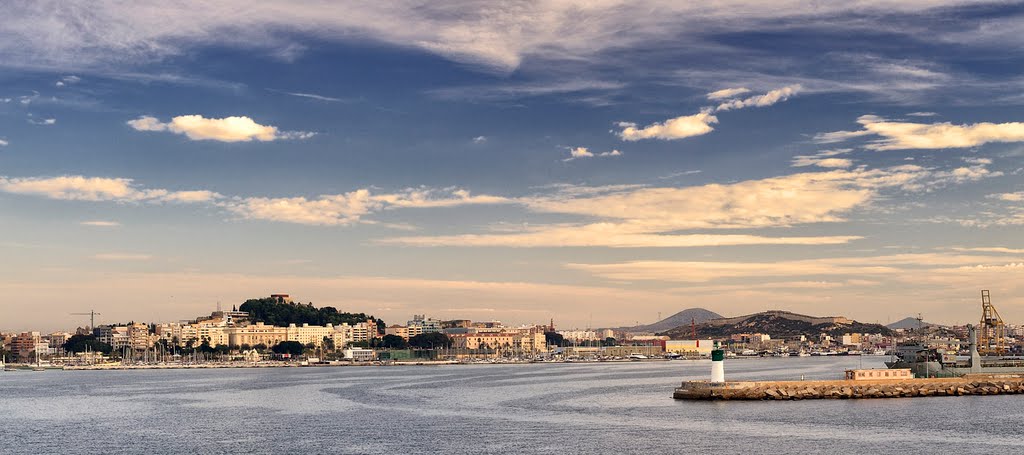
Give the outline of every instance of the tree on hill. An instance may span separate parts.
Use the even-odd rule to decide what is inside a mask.
[[[100,342],[94,335],[73,335],[64,343],[63,348],[65,351],[74,353],[90,351],[96,352],[100,352],[106,355],[112,351],[112,348],[109,344]]]
[[[381,347],[389,349],[405,349],[409,346],[405,339],[399,336],[395,335],[385,335],[382,339],[380,345]]]
[[[447,348],[451,346],[452,340],[446,335],[442,333],[423,333],[410,338],[408,342],[410,346],[424,349]]]
[[[285,341],[279,343],[272,348],[272,352],[279,354],[289,354],[295,356],[301,355],[304,351],[305,347],[302,343],[295,341]]]
[[[547,345],[563,346],[565,342],[564,337],[556,332],[546,332],[544,333]]]
[[[239,306],[239,311],[248,312],[253,322],[262,322],[269,325],[286,326],[292,323],[297,324],[324,325],[329,324],[338,325],[345,323],[352,325],[376,318],[364,313],[355,313],[339,312],[336,308],[328,306],[317,309],[312,303],[303,304],[286,302],[270,297],[258,299],[249,299]],[[379,332],[384,322],[380,320],[376,320]]]

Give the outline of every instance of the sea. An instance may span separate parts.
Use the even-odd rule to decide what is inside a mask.
[[[613,363],[568,363],[178,370],[0,372],[0,454],[109,454],[291,454],[516,454],[520,453],[605,454],[705,454],[1024,453],[1024,396],[984,396],[854,400],[691,402],[674,400],[671,394],[680,381],[708,378],[711,362],[678,360]],[[726,359],[727,380],[837,379],[849,368],[883,368],[883,356]]]

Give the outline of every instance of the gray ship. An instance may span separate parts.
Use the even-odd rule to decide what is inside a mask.
[[[977,327],[968,325],[970,340],[969,349],[969,357],[965,359],[959,358],[956,352],[948,352],[942,349],[930,348],[922,344],[905,345],[897,346],[895,353],[896,358],[892,361],[884,363],[891,369],[910,368],[916,377],[959,377],[970,374],[1024,375],[1024,358],[1016,357],[992,356],[980,356],[978,349],[978,338]]]

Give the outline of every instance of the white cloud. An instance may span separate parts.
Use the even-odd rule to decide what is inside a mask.
[[[1024,192],[1016,192],[1012,193],[1008,193],[996,194],[987,196],[987,197],[1003,201],[1014,202],[1019,202],[1024,201]]]
[[[836,156],[848,153],[852,149],[837,149],[835,150],[825,150],[812,155],[802,155],[794,157],[791,164],[794,167],[799,167],[816,166],[826,168],[848,168],[853,166],[852,160],[843,158],[834,158]]]
[[[66,200],[131,202],[149,201],[154,202],[168,201],[189,202],[202,202],[197,196],[200,193],[208,194],[212,199],[217,194],[205,191],[188,191],[174,192],[162,189],[148,189],[138,188],[131,179],[120,178],[89,177],[70,175],[65,176],[17,178],[0,177],[0,191],[9,193],[41,196],[53,199]]]
[[[558,247],[664,248],[751,245],[821,245],[842,244],[862,238],[858,236],[790,237],[773,237],[749,235],[690,234],[680,235],[666,234],[632,233],[621,224],[609,223],[596,223],[587,225],[574,225],[539,227],[519,233],[487,234],[468,234],[444,236],[413,236],[382,239],[378,243],[426,247],[450,246],[463,247],[512,247],[517,248]]]
[[[296,131],[280,131],[276,126],[260,125],[250,118],[245,116],[234,116],[223,118],[205,118],[200,115],[184,115],[172,118],[170,122],[165,123],[152,116],[143,116],[126,122],[129,126],[139,131],[168,131],[186,136],[192,140],[214,140],[224,142],[245,142],[256,140],[264,142],[285,139],[308,139],[316,133]]]
[[[587,149],[589,148],[583,147],[577,147],[573,148],[570,148],[570,160],[576,158],[585,158],[592,157],[595,155]]]
[[[716,112],[753,107],[767,107],[786,100],[795,95],[802,89],[802,85],[796,84],[769,91],[762,95],[750,97],[745,99],[728,101],[720,104],[715,108]]]
[[[816,134],[813,140],[817,143],[822,144],[841,142],[854,138],[864,136],[871,134],[869,131],[861,130],[863,131],[840,131],[821,133]]]
[[[50,126],[56,124],[57,120],[54,118],[49,118],[38,120],[33,119],[29,117],[28,122],[34,125]]]
[[[121,227],[121,222],[111,221],[93,220],[91,221],[83,221],[78,224],[85,226],[98,227]]]
[[[346,101],[339,98],[310,93],[294,92],[280,92],[288,95],[316,100],[320,101],[333,102],[341,102]]]
[[[669,42],[679,46],[701,45],[708,34],[778,28],[788,24],[804,25],[809,20],[824,20],[831,29],[873,30],[878,21],[863,21],[863,17],[910,14],[962,3],[958,0],[936,0],[893,3],[871,1],[827,2],[808,10],[800,0],[726,2],[722,3],[670,2],[658,4],[655,12],[621,0],[601,2],[547,2],[504,5],[475,2],[432,3],[415,0],[387,2],[353,8],[339,8],[331,2],[291,2],[286,7],[277,3],[223,0],[212,6],[207,2],[148,3],[126,10],[119,1],[99,0],[83,4],[62,5],[59,10],[32,2],[6,8],[5,40],[0,40],[0,59],[10,65],[44,67],[94,67],[146,62],[187,53],[192,47],[208,45],[266,49],[269,54],[292,58],[303,46],[294,37],[299,34],[311,34],[320,40],[358,41],[367,40],[428,51],[456,61],[480,65],[506,72],[516,69],[525,58],[583,61],[612,49],[644,48]],[[890,28],[889,32],[915,33],[919,30]]]
[[[472,141],[475,144],[482,144],[487,142],[488,138],[485,136],[481,135],[473,138]]]
[[[934,274],[964,267],[995,267],[1007,265],[1007,258],[979,255],[935,254],[904,254],[884,256],[831,258],[764,262],[665,261],[638,261],[598,264],[567,264],[569,268],[584,271],[606,279],[622,281],[650,280],[672,282],[706,282],[723,279],[754,279],[772,277],[790,277],[804,279],[822,276],[838,276],[850,278],[866,278],[883,279],[906,274]]]
[[[572,147],[574,148],[569,148],[570,156],[562,161],[570,161],[581,158],[604,157],[612,157],[621,156],[622,152],[617,149],[597,153],[591,152],[587,147]]]
[[[939,114],[935,112],[910,112],[910,113],[905,114],[909,116],[922,117],[927,117],[936,116]]]
[[[140,116],[139,118],[127,121],[126,123],[134,129],[138,131],[166,131],[168,126],[167,124],[160,122],[157,118],[150,116]]]
[[[373,194],[369,189],[360,189],[343,194],[323,195],[313,199],[302,197],[269,198],[261,197],[253,197],[229,201],[224,204],[230,211],[244,218],[313,225],[348,225],[360,222],[367,222],[362,218],[369,214],[392,208],[430,208],[451,207],[465,205],[496,204],[509,203],[506,198],[484,195],[476,196],[463,189],[450,189],[442,192],[428,189],[409,189],[399,193]]]
[[[500,246],[523,247],[598,246],[617,247],[675,247],[768,244],[837,244],[859,239],[855,236],[786,237],[739,234],[735,235],[680,233],[687,230],[780,228],[804,224],[842,222],[853,211],[868,207],[886,190],[923,190],[945,183],[956,183],[967,176],[954,175],[955,171],[939,172],[909,165],[884,169],[869,170],[863,168],[799,174],[727,184],[711,184],[679,188],[638,186],[582,187],[569,186],[553,187],[555,193],[521,198],[514,200],[531,212],[570,215],[601,220],[559,224],[493,227],[489,233],[440,236],[407,236],[382,240],[382,242],[419,246]],[[983,174],[975,169],[972,174]]]
[[[708,99],[726,99],[746,93],[750,93],[751,89],[742,87],[736,88],[724,88],[720,90],[717,90],[707,94]]]
[[[952,250],[960,252],[973,252],[990,253],[1013,254],[1024,254],[1024,249],[1017,248],[995,247],[953,247]]]
[[[9,145],[9,142],[3,139],[0,139],[0,146],[5,146]]]
[[[146,261],[152,259],[152,256],[147,254],[127,253],[102,253],[93,255],[94,259],[105,261]]]
[[[719,90],[706,94],[706,97],[710,100],[716,100],[732,98],[750,92],[751,90],[747,88],[728,88]]]
[[[773,90],[761,95],[724,102],[714,108],[706,107],[696,114],[669,119],[663,122],[649,125],[639,129],[636,123],[628,122],[621,122],[617,125],[623,129],[617,133],[620,138],[629,141],[636,141],[644,139],[657,139],[670,140],[679,139],[707,134],[715,129],[710,125],[718,122],[718,118],[712,113],[750,107],[766,107],[786,100],[800,91],[802,85],[796,84]],[[739,89],[726,89],[708,94],[709,98],[716,99],[711,96],[723,98],[730,94],[744,93]]]
[[[661,123],[655,123],[639,129],[635,123],[622,122],[617,125],[624,129],[617,134],[624,140],[635,141],[646,139],[656,139],[671,140],[707,134],[715,129],[709,125],[718,122],[717,118],[709,112],[700,112],[700,113],[687,116],[682,116],[667,120]]]
[[[55,82],[55,87],[64,87],[68,85],[75,84],[81,81],[80,77],[73,75],[69,75],[63,77],[59,80]]]
[[[856,120],[865,128],[859,131],[843,131],[819,134],[815,138],[818,143],[836,142],[859,136],[879,136],[882,138],[868,142],[865,148],[875,150],[931,149],[958,148],[979,146],[991,142],[1024,142],[1024,123],[1019,122],[999,123],[981,123],[962,125],[955,125],[949,122],[928,124],[890,121],[876,115],[863,115]]]
[[[215,192],[206,190],[189,190],[185,191],[169,192],[158,199],[165,202],[186,203],[191,203],[210,202],[223,197],[223,196]]]

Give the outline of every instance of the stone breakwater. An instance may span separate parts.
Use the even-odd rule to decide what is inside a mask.
[[[715,384],[705,381],[687,381],[674,391],[674,399],[691,400],[788,400],[823,399],[900,398],[942,396],[1024,394],[1024,378],[963,377],[959,378],[943,378],[869,381],[865,380],[801,381],[729,382]]]

